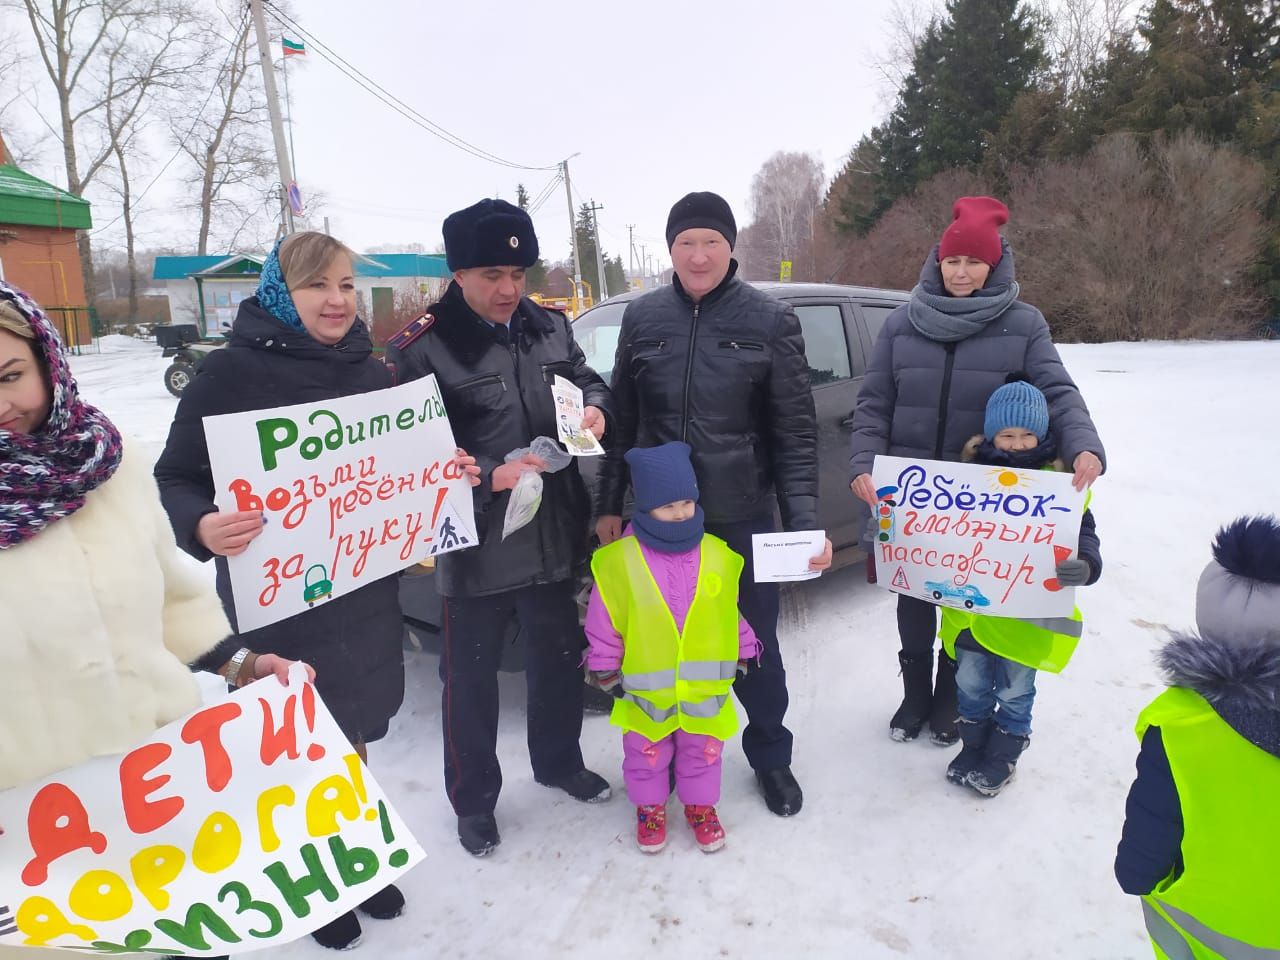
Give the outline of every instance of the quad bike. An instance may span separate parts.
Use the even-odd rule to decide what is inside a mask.
[[[174,397],[179,397],[195,375],[199,366],[209,354],[225,345],[225,339],[221,337],[200,337],[198,327],[194,324],[157,326],[154,331],[158,345],[163,348],[163,356],[174,360],[163,374],[164,386]]]

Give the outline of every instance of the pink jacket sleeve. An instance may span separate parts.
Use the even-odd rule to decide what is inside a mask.
[[[614,626],[608,611],[600,595],[598,587],[593,586],[590,598],[584,627],[588,642],[588,647],[584,660],[587,670],[619,670],[623,655],[623,639]]]
[[[758,658],[762,650],[762,646],[750,624],[740,614],[739,621],[739,659],[742,660]]]

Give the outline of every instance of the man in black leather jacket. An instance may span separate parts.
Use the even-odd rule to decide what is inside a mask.
[[[482,483],[474,491],[479,546],[439,556],[436,567],[443,601],[442,698],[446,790],[459,820],[459,841],[472,854],[485,855],[500,843],[494,812],[502,780],[496,753],[498,710],[497,674],[507,622],[516,614],[525,638],[528,693],[528,741],[535,780],[588,803],[609,799],[609,783],[584,767],[579,744],[583,702],[582,656],[584,643],[574,599],[574,574],[586,563],[590,504],[575,462],[557,472],[543,472],[547,465],[532,453],[505,464],[505,454],[527,446],[538,435],[556,438],[556,410],[550,386],[557,375],[583,389],[585,414],[582,427],[602,437],[612,405],[609,389],[587,364],[564,314],[544,309],[523,296],[525,269],[538,259],[537,239],[527,213],[501,200],[484,200],[445,219],[445,253],[454,278],[440,302],[391,339],[386,356],[400,383],[435,373],[457,444],[477,459]],[[543,473],[542,502],[532,522],[503,539],[503,522],[511,490],[528,469]]]
[[[731,209],[714,193],[690,193],[672,208],[666,230],[675,273],[673,284],[632,300],[624,313],[612,381],[616,416],[596,492],[597,535],[604,544],[621,536],[621,516],[628,479],[623,456],[628,449],[681,440],[690,444],[708,532],[721,538],[746,560],[739,589],[740,609],[764,646],[758,665],[735,683],[735,690],[749,717],[742,744],[771,811],[784,817],[799,812],[804,797],[791,771],[792,735],[783,722],[788,700],[784,668],[777,641],[778,584],[753,581],[751,534],[773,532],[775,497],[785,530],[809,530],[817,527],[818,460],[815,415],[801,328],[793,309],[738,279],[731,253],[737,230]],[[832,560],[830,541],[810,566],[825,570]]]

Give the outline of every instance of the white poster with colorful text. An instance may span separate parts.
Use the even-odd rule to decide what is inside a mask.
[[[1074,608],[1074,590],[1058,584],[1055,568],[1059,561],[1075,556],[1086,495],[1073,489],[1071,473],[877,456],[871,473],[878,501],[873,511],[873,549],[879,585],[896,592],[983,614],[1025,618],[1070,616]]]
[[[261,535],[229,563],[238,627],[243,632],[294,616],[431,556],[477,545],[471,488],[455,459],[456,445],[436,380],[434,375],[392,388],[321,402],[205,418],[204,423],[215,488],[215,501],[221,511],[262,510],[268,520]]]
[[[261,680],[156,732],[148,741],[122,756],[100,757],[39,782],[0,794],[0,946],[59,947],[106,954],[141,951],[163,954],[213,955],[242,953],[298,939],[358,905],[423,859],[423,853],[298,666],[287,688],[273,678]]]

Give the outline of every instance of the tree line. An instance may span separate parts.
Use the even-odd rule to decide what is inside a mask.
[[[1256,335],[1269,319],[1280,318],[1280,22],[1272,0],[1150,0],[1129,20],[1118,0],[1062,0],[1051,8],[1016,0],[951,0],[919,30],[898,40],[908,56],[889,115],[858,141],[824,192],[822,168],[810,154],[781,151],[764,164],[752,185],[752,221],[739,235],[739,258],[750,279],[778,279],[781,260],[792,261],[792,279],[846,282],[911,289],[927,251],[949,221],[954,198],[983,192],[1003,198],[1011,208],[1010,237],[1024,298],[1042,308],[1059,339],[1098,340]]]

